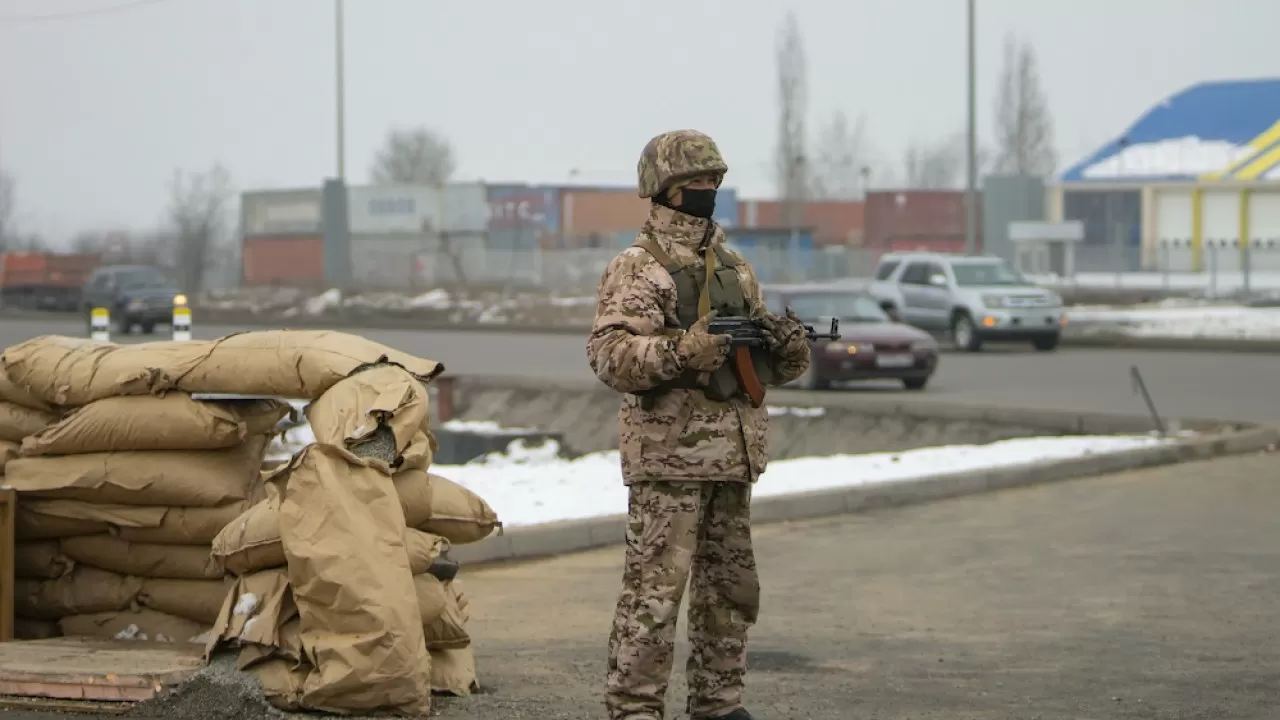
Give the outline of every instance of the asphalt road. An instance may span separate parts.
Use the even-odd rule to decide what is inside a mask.
[[[975,354],[946,354],[927,391],[907,394],[896,384],[869,385],[834,391],[855,403],[864,392],[893,392],[904,399],[1019,408],[1130,413],[1146,411],[1130,380],[1130,367],[1138,366],[1159,410],[1165,417],[1194,417],[1267,422],[1280,421],[1280,383],[1276,382],[1280,359],[1266,354],[1063,348],[1054,353],[1036,353],[1019,345]],[[451,373],[559,380],[590,379],[582,337],[525,333],[379,330],[350,330],[404,351],[442,361]],[[6,347],[41,334],[85,335],[85,325],[71,320],[0,319],[0,346]],[[216,338],[242,328],[195,325],[196,338]]]

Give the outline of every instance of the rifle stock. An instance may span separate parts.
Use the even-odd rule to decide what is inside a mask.
[[[766,392],[756,373],[750,352],[750,348],[745,346],[738,346],[733,348],[732,368],[739,385],[746,394],[752,407],[757,409],[763,405]]]

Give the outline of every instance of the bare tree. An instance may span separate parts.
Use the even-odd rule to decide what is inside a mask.
[[[995,110],[996,122],[997,154],[994,165],[996,172],[1042,177],[1052,174],[1057,166],[1053,124],[1046,98],[1041,86],[1036,55],[1033,46],[1010,34],[1005,37],[1004,58]]]
[[[956,143],[954,136],[941,141],[929,144],[912,141],[904,153],[902,170],[906,187],[912,189],[953,189],[959,186],[964,174],[965,160],[963,149]]]
[[[778,91],[778,134],[775,155],[776,182],[780,198],[787,202],[786,223],[792,227],[802,223],[802,208],[809,184],[805,152],[807,144],[805,118],[807,111],[807,65],[799,23],[794,11],[788,11],[779,29],[776,52]]]
[[[830,200],[855,200],[861,197],[866,190],[864,186],[871,167],[865,141],[865,119],[860,116],[851,123],[844,111],[836,111],[820,132],[813,155],[812,170],[812,191],[815,198]]]
[[[204,172],[192,172],[176,171],[171,186],[171,198],[168,213],[174,231],[175,263],[183,290],[190,294],[197,294],[202,290],[205,268],[224,236],[227,226],[227,210],[232,198],[232,190],[228,173],[220,164]]]
[[[9,242],[15,233],[13,218],[15,211],[15,179],[0,168],[0,249],[5,249],[9,247]]]
[[[448,182],[456,170],[456,161],[452,144],[442,135],[426,127],[410,129],[393,128],[388,133],[383,146],[376,155],[370,171],[374,183],[385,184],[441,185]]]

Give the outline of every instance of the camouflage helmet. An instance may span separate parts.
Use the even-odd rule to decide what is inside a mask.
[[[657,135],[646,144],[637,166],[638,176],[638,195],[643,198],[652,198],[678,181],[702,174],[710,174],[722,178],[728,168],[715,142],[706,134],[693,130],[677,130]]]

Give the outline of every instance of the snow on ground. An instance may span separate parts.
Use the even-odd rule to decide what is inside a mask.
[[[464,465],[434,465],[431,472],[447,477],[477,493],[494,507],[502,521],[509,527],[626,513],[627,491],[622,483],[618,451],[594,453],[571,459],[560,458],[560,449],[554,441],[532,447],[517,439],[505,453],[492,454]],[[986,445],[958,445],[927,448],[903,452],[773,460],[756,485],[755,497],[770,497],[819,490],[927,478],[982,469],[1005,467],[1155,446],[1174,441],[1151,436],[1067,436],[1012,439]],[[309,426],[304,424],[287,431],[284,437],[272,444],[268,459],[284,460],[315,440]],[[780,408],[809,415],[820,409]],[[498,428],[496,424],[471,423],[478,428]]]
[[[1149,290],[1198,291],[1215,294],[1220,296],[1233,295],[1244,290],[1246,286],[1243,272],[1222,270],[1218,272],[1162,272],[1158,271],[1138,272],[1092,272],[1078,273],[1071,277],[1052,275],[1028,275],[1028,279],[1038,284],[1059,288],[1108,289],[1112,288]],[[1253,291],[1269,291],[1280,290],[1280,272],[1256,270],[1249,274],[1248,287]]]
[[[1114,329],[1131,336],[1146,337],[1216,339],[1280,339],[1280,308],[1259,308],[1236,306],[1200,306],[1163,303],[1159,305],[1132,308],[1090,307],[1073,307],[1068,311],[1069,324],[1081,327]]]
[[[627,511],[627,491],[622,482],[617,451],[590,454],[571,460],[560,459],[554,442],[531,448],[516,440],[505,454],[497,454],[460,466],[433,466],[432,471],[472,490],[489,502],[507,527],[622,514]],[[1161,445],[1174,440],[1145,436],[1078,436],[1012,439],[987,445],[961,445],[927,448],[904,452],[772,460],[755,487],[754,497],[771,497],[817,490],[926,478],[988,468],[1004,467]]]

